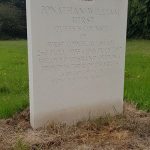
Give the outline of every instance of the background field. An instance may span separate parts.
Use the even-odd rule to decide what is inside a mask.
[[[27,60],[27,46],[26,41],[3,41],[1,42],[0,43],[0,117],[2,118],[11,116],[14,112],[22,110],[22,109],[28,105],[28,87]]]
[[[26,41],[0,41],[0,118],[6,118],[12,116],[16,112],[22,110],[28,106],[28,102],[29,98],[28,93],[28,84],[27,49],[27,45]],[[127,42],[126,64],[125,77],[126,77],[125,82],[125,100],[136,103],[138,108],[148,111],[150,111],[150,40],[131,40]]]
[[[125,99],[129,101],[133,101],[137,106],[139,108],[148,111],[150,111],[150,40],[131,40],[127,42],[126,62],[125,83]]]

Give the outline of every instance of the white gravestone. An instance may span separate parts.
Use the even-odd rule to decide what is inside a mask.
[[[123,109],[123,98],[124,76],[125,57],[126,37],[127,15],[127,10],[128,0],[27,0],[28,35],[29,57],[29,68],[30,90],[30,100],[31,122],[32,127],[35,128],[42,126],[48,121],[55,122],[65,122],[70,124],[83,119],[94,118],[107,113],[112,115],[116,113],[122,113]]]

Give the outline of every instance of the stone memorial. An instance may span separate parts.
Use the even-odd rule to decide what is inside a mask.
[[[34,129],[45,125],[48,121],[53,122],[61,122],[69,124],[75,123],[78,121],[94,118],[107,114],[116,115],[114,114],[123,112],[124,75],[125,61],[126,36],[127,18],[127,12],[128,0],[27,0],[27,11],[28,33],[29,65],[30,98],[30,104],[31,124]]]

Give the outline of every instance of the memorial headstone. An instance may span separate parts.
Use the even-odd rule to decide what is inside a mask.
[[[30,104],[31,124],[34,129],[44,125],[47,121],[56,122],[74,123],[81,120],[91,118],[95,118],[102,115],[109,114],[122,113],[123,109],[124,73],[125,61],[126,34],[127,18],[127,10],[128,0],[27,0],[28,39],[29,55],[29,71],[30,93]]]

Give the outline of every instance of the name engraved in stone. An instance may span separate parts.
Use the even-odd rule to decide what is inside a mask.
[[[42,5],[41,8],[41,13],[44,15],[83,15],[87,14],[88,15],[93,15],[91,14],[96,15],[119,15],[120,13],[120,9],[118,8],[105,8],[101,9],[103,8],[93,7],[66,7],[67,6],[59,7],[47,5]]]

